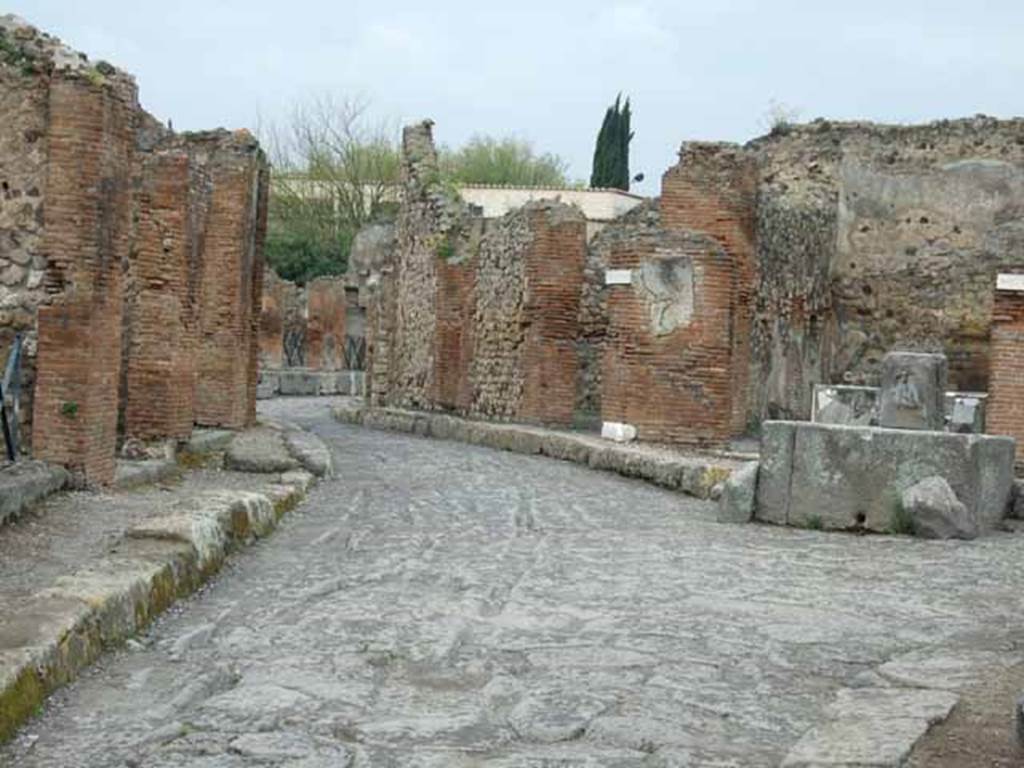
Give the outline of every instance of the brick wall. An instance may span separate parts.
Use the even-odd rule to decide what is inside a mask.
[[[730,332],[734,264],[719,242],[704,235],[675,229],[658,231],[646,229],[611,246],[608,268],[633,271],[633,284],[607,286],[607,301],[609,322],[602,360],[602,420],[636,425],[640,439],[708,446],[725,444],[733,432],[733,376]],[[670,290],[660,294],[643,290],[642,273],[658,277],[666,268],[692,280],[673,278],[664,282]]]
[[[210,154],[209,167],[212,190],[210,209],[206,228],[199,308],[199,343],[196,400],[196,423],[239,428],[252,423],[255,418],[255,389],[257,380],[259,315],[262,293],[262,229],[265,224],[266,190],[266,171],[261,151],[248,134],[236,134]]]
[[[437,265],[436,331],[434,363],[435,368],[428,397],[441,408],[465,412],[472,406],[472,390],[469,375],[475,341],[473,318],[476,308],[476,260],[457,263],[440,259]]]
[[[143,159],[136,211],[137,223],[130,269],[134,289],[126,302],[125,334],[127,338],[124,432],[128,436],[144,439],[169,437],[185,438],[190,434],[193,422],[196,368],[196,317],[194,301],[190,301],[189,288],[191,240],[198,235],[190,227],[190,186],[192,179],[189,154],[182,149],[154,152]]]
[[[992,323],[989,376],[990,380],[989,398],[987,406],[987,431],[994,434],[1009,435],[1017,439],[1017,463],[1024,466],[1024,292],[996,290],[995,294]]]
[[[306,289],[307,317],[307,367],[316,370],[334,371],[343,369],[346,332],[347,301],[345,292],[346,282],[344,278],[325,278],[316,279],[310,282]]]
[[[572,422],[576,398],[578,356],[575,342],[579,334],[579,311],[586,242],[585,220],[579,211],[559,202],[533,202],[490,223],[480,243],[476,282],[476,305],[472,326],[474,348],[469,373],[472,396],[470,413],[483,418],[567,425]]]
[[[256,141],[246,133],[213,132],[177,135],[140,109],[132,76],[103,63],[96,64],[13,16],[0,16],[0,27],[8,46],[17,47],[20,65],[0,60],[0,305],[0,351],[6,351],[15,332],[27,334],[22,406],[31,409],[32,455],[69,466],[82,482],[103,484],[113,479],[119,426],[126,437],[183,438],[191,431],[198,394],[208,422],[241,426],[254,415],[258,317],[266,211],[267,170]],[[204,332],[205,370],[198,359],[200,329]]]
[[[580,305],[586,249],[586,220],[578,209],[553,201],[531,202],[499,219],[485,220],[439,183],[430,123],[408,126],[403,133],[403,197],[396,226],[394,273],[382,273],[372,292],[367,321],[371,403],[453,411],[493,420],[514,420],[567,425],[572,423],[577,394]]]
[[[663,227],[705,232],[720,242],[735,261],[735,279],[732,298],[733,320],[729,329],[731,358],[736,361],[732,368],[731,428],[736,435],[746,430],[750,416],[749,367],[755,296],[759,278],[754,243],[755,208],[758,180],[757,166],[753,157],[738,145],[726,143],[688,142],[681,147],[679,163],[663,175],[660,205]]]
[[[128,253],[131,218],[130,178],[134,144],[136,93],[131,83],[96,83],[86,78],[54,76],[49,89],[48,153],[43,245],[47,266],[44,288],[53,296],[52,305],[39,309],[37,378],[35,388],[33,453],[38,458],[65,464],[88,483],[107,483],[113,479],[117,432],[118,396],[121,362],[122,291],[121,270]]]
[[[285,295],[286,287],[294,287],[292,284],[279,278],[273,270],[267,269],[265,273],[264,288],[261,299],[259,342],[260,356],[260,365],[267,368],[281,368],[284,363],[284,316],[286,299]]]
[[[527,208],[532,239],[525,255],[525,277],[522,319],[526,329],[520,365],[523,371],[523,392],[516,416],[523,421],[564,425],[572,424],[576,401],[578,358],[576,343],[580,330],[579,315],[587,237],[585,220],[577,210],[560,205]]]

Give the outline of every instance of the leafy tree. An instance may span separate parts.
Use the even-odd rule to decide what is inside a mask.
[[[442,174],[456,183],[505,185],[539,187],[562,187],[568,185],[567,173],[568,163],[558,156],[550,153],[537,154],[529,142],[509,137],[500,139],[478,135],[471,138],[468,143],[456,150],[443,147],[438,155]]]
[[[397,132],[382,124],[369,123],[364,102],[323,97],[296,106],[284,125],[271,125],[260,132],[274,168],[270,202],[266,248],[267,262],[284,278],[302,283],[321,275],[344,273],[352,241],[359,229],[394,205],[399,173]]]
[[[607,110],[596,140],[591,179],[591,187],[619,188],[628,191],[630,184],[629,161],[629,145],[634,135],[631,129],[631,109],[629,99],[623,104],[619,93],[614,103]]]
[[[296,106],[284,124],[263,126],[259,133],[271,159],[273,170],[265,252],[268,264],[282,277],[303,284],[318,276],[344,273],[353,240],[359,229],[369,222],[392,214],[398,205],[400,173],[398,131],[386,125],[369,122],[365,102],[322,97]],[[450,182],[532,186],[565,186],[568,164],[555,154],[537,154],[530,143],[512,138],[498,139],[478,135],[457,150],[440,149],[441,175]]]

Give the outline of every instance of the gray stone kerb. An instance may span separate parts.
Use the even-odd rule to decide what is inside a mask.
[[[27,509],[47,496],[65,488],[71,476],[64,468],[39,461],[27,460],[6,467],[0,470],[0,526],[9,518],[20,515]]]
[[[519,453],[541,455],[572,462],[642,480],[672,490],[676,490],[703,499],[711,498],[713,488],[746,463],[742,457],[686,454],[663,448],[640,444],[625,445],[613,443],[593,435],[519,424],[482,422],[440,413],[370,407],[356,403],[344,403],[333,408],[332,413],[338,421],[370,428],[414,434],[426,437],[456,441]]]
[[[282,515],[297,506],[317,477],[331,472],[330,453],[322,441],[310,434],[289,432],[282,436],[275,434],[296,457],[295,466],[279,473],[261,492],[230,490],[209,491],[183,500],[170,512],[130,528],[104,557],[92,561],[27,598],[13,617],[6,617],[0,628],[0,741],[7,740],[52,691],[73,680],[106,649],[118,645],[140,631],[178,599],[190,595],[217,572],[232,552],[272,533]],[[225,445],[222,439],[207,447],[216,449]]]

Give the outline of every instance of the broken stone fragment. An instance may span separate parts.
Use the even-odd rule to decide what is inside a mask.
[[[628,424],[616,422],[603,422],[601,433],[602,438],[621,443],[631,442],[637,438],[637,431],[635,426]]]
[[[748,523],[754,518],[759,462],[750,462],[732,473],[724,483],[718,509],[717,518],[719,522],[728,523]]]
[[[950,538],[973,539],[978,535],[977,521],[960,501],[946,480],[938,476],[930,476],[920,481],[903,492],[901,500],[904,512],[909,516],[915,534],[925,538],[946,539]]]

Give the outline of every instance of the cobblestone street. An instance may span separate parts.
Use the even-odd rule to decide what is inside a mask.
[[[281,400],[263,404],[264,415],[304,423],[331,444],[337,475],[321,483],[273,536],[235,557],[209,587],[158,621],[141,641],[108,656],[58,694],[0,755],[0,765],[29,768],[122,766],[224,768],[239,766],[501,766],[776,766],[842,689],[896,655],[936,648],[1007,650],[1024,608],[1024,536],[1004,532],[970,542],[836,534],[761,526],[717,525],[712,504],[563,462],[344,426],[330,420],[327,401]]]

